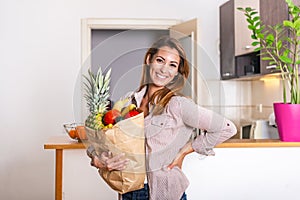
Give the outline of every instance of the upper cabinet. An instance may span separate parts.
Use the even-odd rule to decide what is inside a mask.
[[[248,28],[248,24],[244,15],[243,12],[237,10],[238,7],[250,7],[255,8],[258,12],[264,25],[274,25],[279,23],[288,18],[288,9],[285,0],[229,0],[229,1],[220,6],[220,53],[221,51],[220,59],[221,67],[220,65],[221,80],[245,77],[249,77],[268,74],[276,72],[275,66],[270,66],[267,61],[262,61],[259,55],[259,52],[254,52],[254,48],[252,45],[251,33]],[[300,0],[293,0],[294,4],[299,4]]]
[[[222,79],[227,79],[236,78],[244,74],[245,74],[245,69],[238,69],[237,71],[236,65],[237,63],[241,64],[247,62],[251,63],[248,58],[243,58],[236,60],[236,56],[239,56],[251,53],[255,50],[251,45],[252,44],[251,33],[248,29],[247,23],[243,13],[237,10],[238,7],[251,7],[259,10],[259,0],[230,0],[222,5],[219,10],[220,12],[220,36],[221,68],[220,70]]]
[[[248,23],[247,25],[246,19],[244,15],[241,11],[237,10],[238,7],[250,7],[254,8],[259,11],[259,0],[234,0],[234,26],[235,46],[235,56],[243,55],[249,53],[253,52],[255,48],[251,45],[253,41],[251,38],[251,32],[248,28]]]
[[[234,20],[234,2],[232,1],[228,1],[220,7],[220,53],[221,51],[220,58],[220,62],[221,66],[220,70],[221,76],[222,79],[226,79],[235,78],[236,76],[235,63],[234,59],[235,51],[235,47]]]
[[[288,19],[289,17],[288,12],[288,8],[286,3],[285,0],[261,0],[260,3],[260,7],[261,19],[264,24],[273,26],[277,24],[282,22],[284,19]],[[261,74],[263,75],[273,73],[279,71],[274,68],[277,66],[271,65],[270,66],[268,61],[262,61],[262,59],[260,63],[261,67]],[[300,0],[293,0],[293,2],[297,5],[299,5],[300,1]]]

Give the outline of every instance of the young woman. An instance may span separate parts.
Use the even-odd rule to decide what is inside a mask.
[[[236,127],[231,121],[218,114],[197,105],[189,98],[182,95],[180,93],[189,75],[189,67],[184,50],[178,41],[169,37],[162,37],[148,50],[145,56],[142,76],[139,90],[130,95],[132,100],[144,113],[145,117],[146,155],[146,164],[147,174],[145,188],[131,192],[122,195],[122,200],[133,200],[137,199],[142,200],[186,200],[185,191],[189,183],[181,169],[182,163],[186,155],[194,151],[200,154],[207,155],[213,154],[212,150],[214,146],[225,141],[236,134]],[[105,168],[111,170],[124,170],[128,161],[122,154],[110,158],[107,152],[98,157],[92,156],[93,165],[101,169]],[[200,129],[206,133],[192,137],[195,129]]]

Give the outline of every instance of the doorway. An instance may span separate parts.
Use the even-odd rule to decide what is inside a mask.
[[[111,86],[111,98],[114,102],[126,94],[126,92],[136,90],[139,85],[141,74],[143,59],[144,54],[154,41],[163,35],[169,34],[173,37],[175,37],[181,41],[188,55],[192,72],[188,81],[189,88],[184,89],[185,93],[197,102],[197,83],[195,74],[197,55],[195,47],[198,39],[198,34],[197,30],[198,24],[197,18],[183,23],[179,20],[169,19],[82,19],[82,60],[81,75],[86,73],[90,68],[95,72],[100,67],[105,71],[112,67]],[[87,112],[85,99],[83,98],[84,94],[83,84],[81,79],[81,89],[80,94],[74,94],[80,98],[80,103],[74,100],[74,111],[80,107],[80,113],[75,115],[79,115],[80,121],[87,118]],[[183,40],[182,36],[186,37]]]
[[[92,30],[92,35],[91,40],[92,44],[91,61],[91,68],[94,73],[101,67],[104,72],[111,68],[110,94],[110,98],[112,101],[116,101],[131,91],[134,91],[138,89],[140,81],[144,56],[149,47],[159,38],[165,35],[169,35],[169,30]]]

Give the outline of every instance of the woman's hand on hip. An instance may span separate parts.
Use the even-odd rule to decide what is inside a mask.
[[[171,169],[176,166],[180,168],[180,169],[182,168],[182,164],[185,157],[185,156],[194,151],[192,147],[192,143],[190,142],[188,142],[178,153],[172,163],[168,165],[168,169]]]
[[[94,166],[100,169],[105,169],[110,171],[114,170],[118,170],[120,171],[125,169],[129,161],[128,159],[124,159],[125,154],[124,153],[113,156],[111,152],[104,152],[99,156],[94,156],[93,158],[93,162]]]

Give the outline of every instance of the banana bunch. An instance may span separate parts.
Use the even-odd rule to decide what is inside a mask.
[[[114,102],[116,103],[114,104],[112,109],[115,109],[121,112],[124,107],[124,106],[129,100],[129,98],[125,98],[125,99],[117,101],[118,102]]]
[[[129,98],[125,98],[127,99],[117,101],[114,105],[112,109],[113,110],[117,110],[121,113],[119,114],[121,115],[116,118],[116,122],[118,122],[122,120],[136,115],[139,114],[139,111],[137,111],[137,108],[135,104],[131,104],[127,105]]]
[[[131,104],[129,105],[123,109],[122,108],[121,115],[123,117],[125,117],[126,114],[135,109],[136,109],[136,105],[135,104]]]

